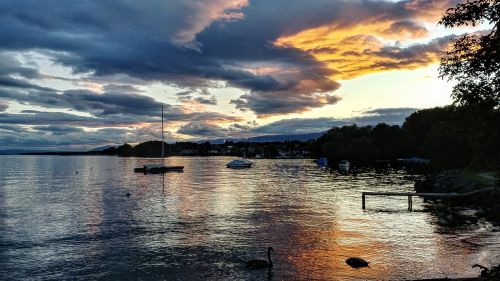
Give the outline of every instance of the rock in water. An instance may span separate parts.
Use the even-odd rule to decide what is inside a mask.
[[[370,263],[360,258],[356,257],[350,257],[352,258],[348,258],[346,261],[347,264],[354,268],[364,267],[368,267]]]

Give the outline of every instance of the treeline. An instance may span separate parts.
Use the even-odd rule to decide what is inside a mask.
[[[402,127],[379,124],[375,126],[359,127],[355,125],[334,128],[318,139],[311,145],[313,154],[315,157],[325,156],[334,161],[345,159],[357,164],[370,164],[377,160],[393,160],[398,158],[415,157],[428,158],[433,168],[439,170],[457,168],[498,169],[500,162],[500,115],[498,110],[485,111],[470,107],[446,106],[420,110],[407,117]]]
[[[218,156],[223,155],[243,157],[276,158],[282,157],[285,158],[299,158],[310,157],[309,147],[310,142],[291,141],[279,142],[265,142],[261,143],[251,142],[234,142],[230,141],[223,144],[212,144],[208,142],[201,143],[185,142],[178,142],[170,144],[164,142],[164,156]],[[161,141],[149,141],[133,146],[126,144],[117,147],[109,148],[100,152],[105,155],[114,155],[126,157],[161,157]]]
[[[446,106],[420,110],[408,116],[402,126],[392,126],[382,123],[375,126],[360,127],[353,125],[333,128],[315,141],[302,142],[298,141],[272,142],[227,142],[223,144],[180,142],[170,144],[164,143],[165,156],[216,156],[223,155],[254,158],[312,158],[327,157],[332,164],[345,159],[356,165],[369,165],[381,160],[391,161],[401,158],[416,157],[430,159],[430,165],[435,170],[466,168],[500,171],[500,109],[487,110],[469,106]],[[161,141],[148,141],[134,146],[126,144],[101,151],[39,153],[43,154],[76,155],[114,155],[126,157],[161,157]]]

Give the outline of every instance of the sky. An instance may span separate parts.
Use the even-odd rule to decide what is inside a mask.
[[[167,1],[103,0],[47,1],[1,0],[0,5],[0,149],[84,150],[99,146],[141,142],[160,138],[160,108],[164,108],[166,142],[249,137],[263,135],[323,132],[332,127],[355,123],[361,126],[380,123],[401,124],[407,116],[419,109],[448,105],[453,83],[439,78],[438,68],[441,55],[448,48],[451,39],[470,30],[460,29],[447,30],[437,24],[447,8],[454,7],[459,0],[415,0],[393,1],[361,0],[171,0]]]

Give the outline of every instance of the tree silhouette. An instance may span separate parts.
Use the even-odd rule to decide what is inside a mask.
[[[453,48],[445,54],[441,61],[440,72],[440,77],[446,77],[450,80],[454,79],[458,81],[452,92],[452,96],[456,104],[478,106],[483,109],[498,109],[500,102],[500,38],[498,32],[500,13],[500,0],[469,0],[448,10],[439,23],[448,28],[464,26],[474,26],[485,23],[493,27],[489,30],[466,34],[452,41]]]

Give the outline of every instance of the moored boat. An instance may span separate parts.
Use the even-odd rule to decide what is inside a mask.
[[[143,167],[136,168],[135,167],[134,172],[153,173],[162,173],[171,171],[174,172],[182,172],[184,168],[184,166],[165,166],[162,164],[145,164],[147,165],[143,165]]]
[[[319,167],[326,167],[328,165],[328,161],[326,157],[322,157],[318,159],[317,162],[316,162]]]
[[[349,170],[350,164],[347,160],[341,160],[338,165],[339,170],[345,171]]]
[[[165,152],[164,145],[164,140],[163,119],[163,107],[162,105],[161,114],[161,164],[154,163],[144,164],[143,167],[134,168],[134,172],[153,173],[164,173],[168,171],[175,171],[179,172],[183,171],[184,166],[165,166],[164,163],[164,156]]]
[[[231,161],[226,164],[226,167],[231,168],[249,168],[253,166],[253,163],[247,160],[243,159],[236,159]]]

